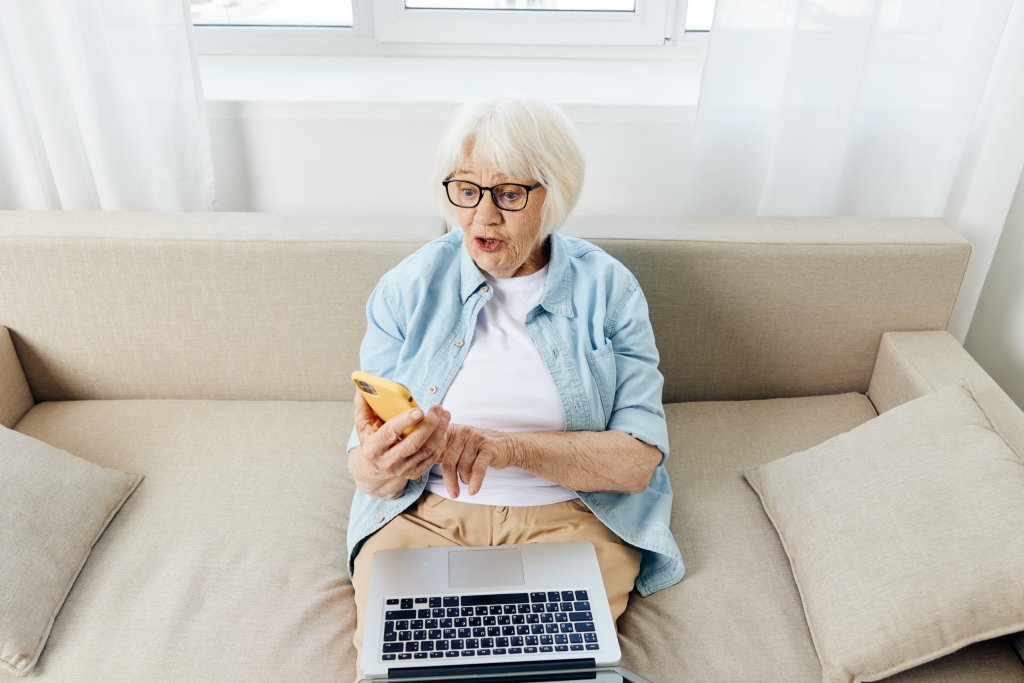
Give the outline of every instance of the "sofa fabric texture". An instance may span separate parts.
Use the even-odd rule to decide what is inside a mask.
[[[33,404],[33,399],[8,330],[4,327],[0,327],[0,425],[12,429]]]
[[[432,220],[220,214],[147,214],[79,212],[0,212],[0,324],[10,327],[14,354],[30,392],[17,400],[16,430],[105,467],[143,473],[147,477],[97,542],[57,617],[32,681],[232,680],[353,680],[355,609],[345,563],[344,535],[353,488],[343,450],[352,420],[350,372],[356,368],[367,295],[380,275],[443,229]],[[672,452],[665,464],[675,491],[671,528],[689,562],[686,579],[646,600],[634,593],[619,626],[625,664],[654,681],[819,681],[822,675],[792,571],[779,537],[742,473],[861,426],[881,411],[952,382],[936,368],[968,368],[974,361],[943,331],[967,261],[969,244],[936,219],[759,218],[665,220],[648,218],[629,223],[636,231],[611,230],[595,220],[594,241],[634,270],[649,302],[666,381],[665,402]],[[1007,637],[979,643],[892,677],[897,682],[1024,681],[1024,670]],[[1011,403],[993,421],[1011,442],[1024,417]],[[978,400],[1000,402],[1006,396],[993,384]]]
[[[952,385],[897,407],[870,422],[809,449],[745,471],[786,548],[800,592],[813,641],[824,670],[823,681],[843,683],[878,680],[979,641],[1024,630],[1024,464],[992,426],[968,389]]]
[[[57,615],[97,540],[142,479],[141,475],[104,468],[5,427],[0,427],[0,629],[0,667],[20,676],[30,672],[40,656]]]

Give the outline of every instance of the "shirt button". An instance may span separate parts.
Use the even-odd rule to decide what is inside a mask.
[[[556,348],[552,348],[552,356],[556,358],[557,358],[558,354],[558,349]]]
[[[437,391],[437,390],[436,386],[430,386],[428,389],[428,393],[434,395]]]
[[[464,343],[462,339],[458,339],[454,341],[454,345],[459,348],[463,347],[463,343]]]
[[[488,285],[484,285],[481,289],[481,291],[485,293],[489,292],[489,288],[490,289]]]
[[[386,521],[386,517],[382,515],[379,518],[378,516],[377,522],[378,524],[382,524]]]

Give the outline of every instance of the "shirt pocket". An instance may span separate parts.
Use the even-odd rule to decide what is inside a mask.
[[[588,350],[585,355],[592,374],[595,380],[604,416],[603,422],[606,426],[610,417],[614,401],[616,382],[616,370],[614,352],[612,343],[606,340],[605,344],[594,350]]]

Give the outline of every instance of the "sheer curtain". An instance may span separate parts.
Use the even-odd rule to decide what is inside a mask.
[[[192,41],[191,18],[187,0],[0,0],[0,209],[208,210],[214,208],[214,180],[207,121]]]
[[[708,48],[684,193],[687,212],[696,214],[942,216],[973,244],[972,258],[949,330],[963,342],[1024,163],[1024,67],[1024,0],[718,0]]]

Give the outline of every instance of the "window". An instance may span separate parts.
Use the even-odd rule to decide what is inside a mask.
[[[523,45],[535,55],[608,58],[607,49],[619,46],[632,50],[629,56],[638,56],[637,48],[682,44],[683,31],[708,31],[715,0],[189,0],[200,54],[415,55],[478,55],[484,49],[488,55],[508,57],[522,54]]]

